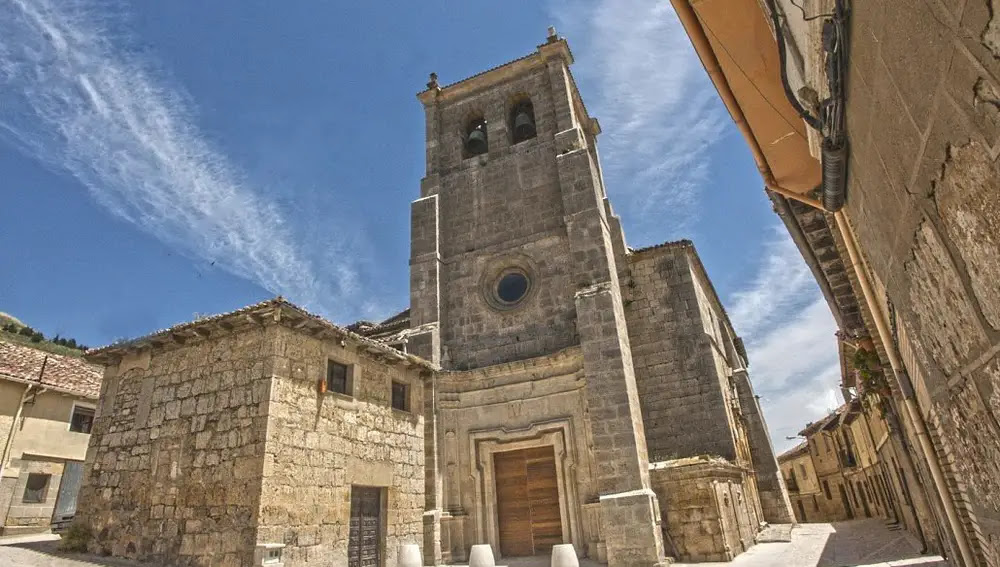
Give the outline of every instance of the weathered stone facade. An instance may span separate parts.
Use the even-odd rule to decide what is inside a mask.
[[[746,369],[746,355],[690,242],[631,251],[606,196],[596,151],[597,121],[588,115],[568,68],[572,60],[567,43],[553,34],[535,53],[449,86],[440,87],[435,76],[419,96],[427,116],[427,172],[411,213],[410,308],[381,323],[359,322],[345,330],[316,319],[279,299],[216,318],[199,321],[91,355],[108,365],[105,397],[91,451],[84,523],[94,529],[93,547],[117,554],[194,565],[234,565],[252,562],[256,545],[283,544],[285,565],[343,564],[357,536],[355,488],[381,487],[385,526],[378,544],[385,565],[392,567],[400,544],[420,543],[426,565],[464,562],[474,544],[491,544],[497,557],[544,554],[556,543],[573,543],[578,553],[618,567],[651,567],[665,563],[663,518],[684,520],[667,528],[683,531],[683,547],[669,549],[683,558],[729,558],[751,546],[763,521],[790,521],[791,512]],[[350,396],[317,392],[330,362],[350,365]],[[713,463],[661,471],[659,485],[651,481],[651,462],[679,456]],[[688,499],[715,502],[716,523],[685,517]],[[398,412],[391,384],[408,384],[407,412]]]
[[[753,545],[762,520],[753,490],[747,486],[746,471],[726,459],[703,457],[679,459],[655,463],[651,469],[654,488],[664,509],[668,551],[687,562],[713,561],[729,561]]]
[[[998,4],[990,0],[951,2],[922,0],[901,13],[875,1],[856,4],[851,20],[852,51],[848,79],[847,126],[852,148],[846,213],[868,265],[893,307],[905,371],[914,382],[918,405],[931,433],[976,564],[1000,566],[1000,500],[996,499],[1000,476],[1000,443],[997,354],[1000,343],[1000,295],[996,294],[997,268],[1000,264],[1000,212],[996,198],[1000,173],[996,160],[996,135],[1000,117],[996,102],[1000,77],[1000,52],[996,39]]]
[[[493,463],[496,454],[543,446],[554,446],[558,478],[562,541],[575,544],[578,553],[615,565],[654,565],[663,559],[661,515],[672,513],[657,498],[649,477],[650,461],[711,454],[728,460],[745,496],[738,499],[751,541],[763,517],[757,479],[766,484],[771,521],[789,521],[792,515],[747,374],[745,353],[689,241],[634,251],[627,247],[621,225],[608,202],[596,150],[597,121],[589,116],[568,67],[573,60],[565,41],[553,36],[534,53],[454,84],[441,87],[434,76],[419,97],[426,111],[427,172],[412,208],[410,328],[386,341],[405,336],[407,350],[443,366],[434,386],[438,482],[427,482],[442,495],[428,498],[427,517],[438,518],[440,550],[425,550],[425,557],[461,563],[473,543],[488,543],[502,556],[506,530],[497,510],[504,507]],[[503,275],[520,274],[525,283],[522,295],[508,303],[498,296]],[[526,102],[531,107],[532,134],[521,139],[515,117]],[[470,133],[481,123],[482,148],[469,152]]]
[[[280,299],[259,304],[231,314],[197,321],[124,345],[99,350],[89,356],[106,364],[105,378],[88,456],[78,522],[92,533],[90,546],[94,551],[174,565],[251,565],[258,544],[283,544],[285,565],[346,564],[351,488],[358,485],[384,488],[384,564],[392,567],[399,544],[420,542],[423,533],[423,413],[404,412],[388,407],[392,380],[409,384],[412,408],[421,408],[425,364],[321,321]],[[323,393],[318,389],[331,359],[351,368],[351,393]]]

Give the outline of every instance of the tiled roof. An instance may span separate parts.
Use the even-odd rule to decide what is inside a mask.
[[[777,459],[780,462],[796,457],[807,452],[808,450],[808,442],[804,441],[794,447],[786,451],[778,456]]]
[[[408,308],[380,322],[376,323],[365,320],[360,320],[346,327],[346,329],[377,341],[386,342],[386,338],[395,336],[402,330],[409,328],[410,318],[410,309]]]
[[[212,336],[219,329],[225,332],[246,319],[267,318],[287,324],[294,320],[294,328],[307,331],[330,332],[339,337],[354,340],[371,352],[377,352],[389,359],[414,364],[428,369],[437,370],[435,366],[426,360],[400,352],[376,340],[335,324],[296,305],[279,296],[229,312],[180,324],[134,339],[87,351],[85,358],[95,362],[106,362],[108,358],[120,356],[131,350],[147,347],[160,347],[172,342],[182,344],[187,341]]]
[[[102,372],[100,367],[77,357],[47,353],[27,346],[0,340],[0,378],[27,383],[36,383],[51,389],[95,399],[99,396]]]
[[[799,435],[807,437],[821,430],[831,430],[840,425],[840,416],[848,409],[847,404],[843,404],[831,413],[822,419],[808,424],[806,428],[800,431]]]
[[[682,240],[669,241],[645,247],[637,249],[629,248],[629,252],[634,254],[662,248],[685,247],[693,246],[693,242],[688,239],[680,239]]]

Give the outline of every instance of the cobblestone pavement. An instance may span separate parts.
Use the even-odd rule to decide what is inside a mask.
[[[870,520],[816,524],[802,524],[792,529],[791,542],[760,543],[728,563],[675,564],[675,567],[889,567],[948,567],[949,563],[937,556],[920,556],[920,544],[916,539],[902,529],[891,531],[884,520]]]

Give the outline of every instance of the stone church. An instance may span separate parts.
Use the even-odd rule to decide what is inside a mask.
[[[791,522],[790,504],[747,371],[747,354],[689,240],[631,250],[606,195],[595,141],[601,127],[588,113],[570,71],[569,45],[550,30],[548,40],[528,55],[444,87],[434,74],[419,98],[426,112],[426,174],[412,208],[409,308],[386,321],[339,327],[278,298],[87,353],[106,368],[74,529],[92,550],[179,565],[300,565],[395,566],[399,545],[418,543],[426,565],[464,563],[473,544],[489,544],[498,558],[547,554],[556,543],[572,543],[579,555],[615,566],[659,566],[669,557],[694,561],[729,560],[753,544],[762,524]]]

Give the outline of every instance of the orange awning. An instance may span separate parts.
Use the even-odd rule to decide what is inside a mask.
[[[785,96],[780,77],[780,67],[777,45],[759,0],[671,0],[674,7],[699,56],[734,120],[746,139],[768,188],[787,197],[801,200],[819,208],[819,202],[805,195],[821,184],[821,163],[810,155],[806,126]]]

